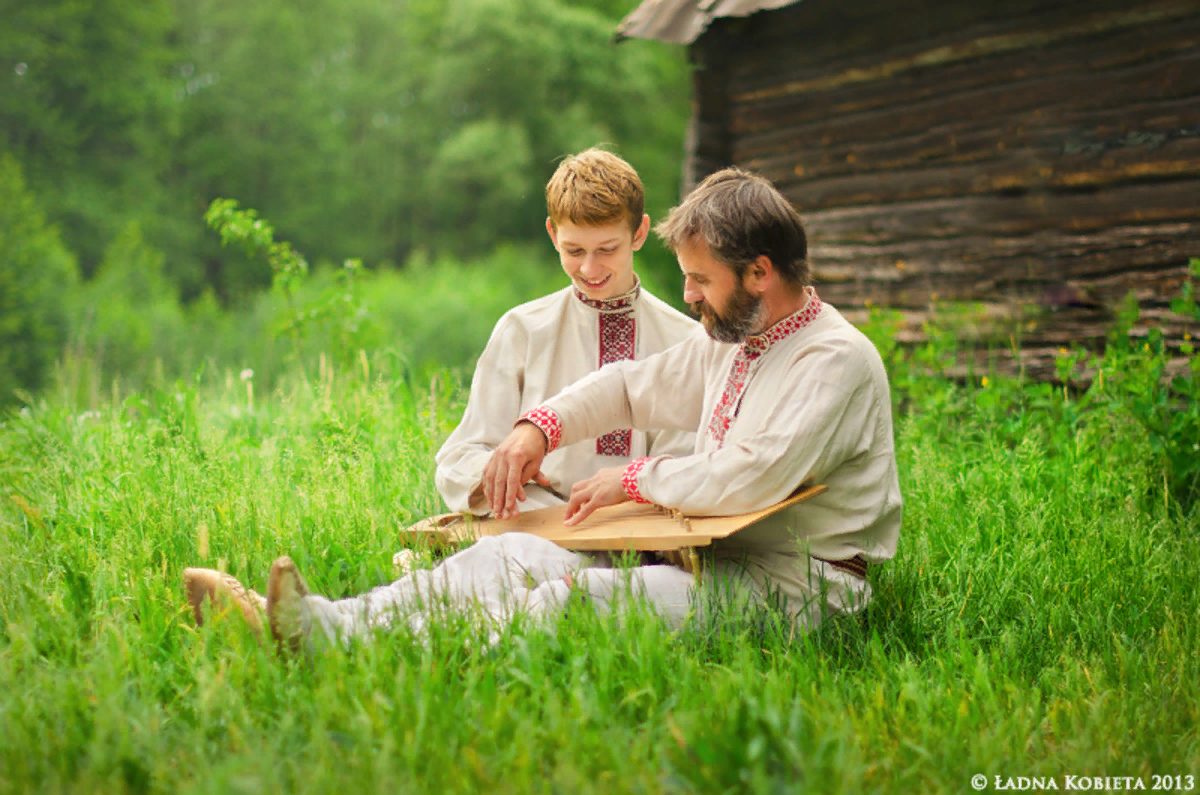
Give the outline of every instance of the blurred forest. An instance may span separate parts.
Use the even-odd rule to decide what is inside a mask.
[[[39,386],[36,362],[69,341],[109,347],[111,367],[118,347],[134,359],[163,345],[165,316],[175,311],[183,337],[192,324],[232,311],[248,312],[272,281],[267,263],[222,247],[201,219],[212,199],[226,196],[258,211],[317,267],[356,256],[377,273],[421,263],[463,269],[460,278],[505,279],[487,267],[499,260],[519,269],[521,245],[549,278],[554,256],[545,240],[543,186],[561,155],[605,143],[635,164],[647,186],[648,210],[657,217],[676,201],[689,96],[684,49],[637,41],[613,45],[612,31],[633,0],[263,0],[250,4],[221,0],[0,0],[0,256],[0,392],[11,393],[5,377],[30,390]],[[675,266],[660,248],[647,247],[641,269],[666,275]],[[136,317],[114,320],[123,305]]]

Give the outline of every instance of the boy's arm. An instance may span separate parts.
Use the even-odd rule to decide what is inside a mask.
[[[467,405],[460,423],[437,453],[436,486],[450,510],[480,514],[489,511],[480,487],[482,472],[492,453],[507,434],[520,411],[524,365],[524,352],[528,344],[525,329],[506,315],[498,322],[484,351],[476,364]]]

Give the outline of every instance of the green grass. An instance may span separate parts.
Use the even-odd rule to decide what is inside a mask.
[[[1161,469],[1140,426],[1108,411],[1070,420],[1060,409],[988,409],[978,390],[930,381],[925,400],[896,421],[905,513],[899,557],[871,574],[876,598],[865,616],[833,620],[811,635],[796,633],[770,613],[699,621],[674,635],[642,613],[621,624],[573,609],[552,633],[517,625],[489,649],[466,623],[435,626],[425,643],[399,630],[306,663],[279,659],[231,616],[195,629],[184,604],[179,574],[186,565],[221,566],[259,588],[274,557],[291,553],[317,591],[351,594],[387,580],[400,526],[441,509],[432,481],[432,454],[461,411],[462,391],[445,377],[416,386],[375,363],[369,383],[354,369],[311,382],[293,374],[249,406],[245,384],[232,375],[157,387],[83,411],[57,396],[0,424],[0,792],[498,791],[503,792],[969,792],[971,775],[1031,776],[1110,775],[1200,774],[1200,563],[1197,520],[1165,495]]]

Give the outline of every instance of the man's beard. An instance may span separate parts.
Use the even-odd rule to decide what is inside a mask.
[[[733,343],[740,343],[750,336],[761,331],[764,320],[764,308],[761,296],[756,297],[746,290],[739,279],[724,312],[719,314],[708,304],[702,300],[689,305],[692,312],[700,317],[705,328],[710,337],[718,342]]]

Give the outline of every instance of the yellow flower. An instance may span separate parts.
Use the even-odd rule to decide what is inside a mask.
[[[1059,354],[1064,356],[1069,354],[1068,353],[1068,349],[1064,347],[1060,347],[1059,352]]]
[[[987,388],[989,384],[989,380],[988,377],[984,376],[982,379],[981,383],[983,387]]]
[[[1183,340],[1186,341],[1190,341],[1192,337],[1190,333],[1185,332],[1183,335]]]
[[[1145,343],[1143,347],[1144,352],[1149,352],[1150,348],[1149,344]]]

